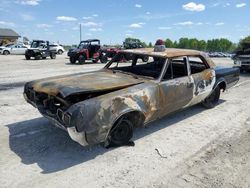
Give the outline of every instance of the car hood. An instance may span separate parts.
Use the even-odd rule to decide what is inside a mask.
[[[93,72],[77,74],[61,76],[43,79],[31,82],[29,82],[25,87],[33,88],[36,92],[40,92],[48,94],[56,97],[59,93],[64,98],[72,94],[91,93],[103,91],[113,91],[125,88],[131,86],[139,84],[145,81],[142,79],[134,78],[133,76],[120,73],[114,73],[108,70],[102,70]]]

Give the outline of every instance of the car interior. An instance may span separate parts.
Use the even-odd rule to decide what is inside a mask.
[[[139,56],[135,56],[131,58],[133,60],[128,61],[122,65],[120,63],[121,59],[117,59],[117,62],[115,62],[114,61],[112,70],[118,70],[131,73],[137,75],[149,77],[155,79],[159,78],[160,75],[163,67],[166,60],[165,58],[153,57],[149,57],[149,61],[145,63],[141,61],[141,59],[137,57]],[[162,80],[166,80],[183,77],[188,75],[187,66],[187,57],[180,57],[176,58],[170,59],[170,64],[169,64],[166,72]],[[207,68],[207,64],[199,57],[188,57],[191,70],[191,74],[195,74],[203,71]],[[125,54],[123,57],[126,56]]]

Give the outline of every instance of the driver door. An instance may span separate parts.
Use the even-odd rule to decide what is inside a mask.
[[[191,101],[193,97],[194,91],[194,82],[191,76],[189,62],[188,63],[188,58],[183,56],[183,57],[174,58],[168,60],[168,65],[159,85],[160,108],[160,115],[163,116],[188,106]]]

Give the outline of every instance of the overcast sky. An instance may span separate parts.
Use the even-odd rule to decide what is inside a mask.
[[[95,38],[101,39],[102,44],[115,44],[120,43],[128,36],[139,38],[147,42],[153,42],[159,38],[177,40],[181,37],[195,37],[199,39],[207,39],[224,37],[236,42],[241,38],[250,35],[250,5],[248,0],[202,0],[196,1],[180,0],[176,1],[164,0],[69,0],[0,0],[0,28],[12,28],[22,36],[26,36],[30,39],[45,39],[64,44],[75,44],[79,43],[79,23],[82,23],[82,39]]]

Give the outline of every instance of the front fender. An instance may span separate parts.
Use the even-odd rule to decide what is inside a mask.
[[[124,94],[116,95],[111,94],[101,97],[92,98],[76,104],[71,107],[68,111],[72,115],[71,117],[72,121],[70,126],[75,126],[78,132],[82,132],[86,133],[87,141],[90,143],[94,143],[103,142],[114,124],[121,116],[130,112],[140,112],[136,114],[143,115],[143,119],[146,121],[156,116],[157,103],[156,102],[156,97],[151,90],[142,90],[132,94],[128,92],[121,92]]]

